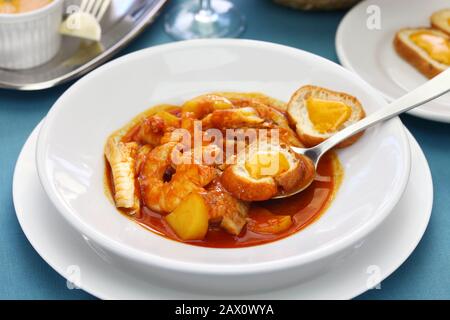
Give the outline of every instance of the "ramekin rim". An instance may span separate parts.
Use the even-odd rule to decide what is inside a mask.
[[[19,22],[19,20],[22,20],[30,18],[34,18],[40,15],[46,14],[46,13],[50,11],[59,4],[62,3],[63,5],[64,0],[52,0],[52,2],[38,9],[29,11],[28,12],[18,13],[0,13],[0,22],[4,22],[8,21],[13,22]]]

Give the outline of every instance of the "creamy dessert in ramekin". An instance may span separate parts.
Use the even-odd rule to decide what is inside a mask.
[[[0,68],[13,69],[25,69],[34,67],[45,63],[54,57],[59,50],[61,42],[61,36],[58,31],[63,14],[64,0],[0,0]]]

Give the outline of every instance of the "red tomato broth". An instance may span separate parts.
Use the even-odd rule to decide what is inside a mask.
[[[300,193],[289,198],[256,202],[252,202],[249,213],[249,219],[258,219],[257,212],[257,208],[261,207],[270,210],[273,214],[282,215],[291,215],[293,222],[291,227],[285,231],[277,234],[259,233],[254,232],[245,227],[241,233],[237,236],[229,234],[218,226],[210,226],[206,237],[202,240],[182,241],[173,231],[165,220],[164,215],[153,211],[145,207],[141,211],[141,217],[132,217],[132,219],[147,229],[164,237],[188,244],[206,247],[217,248],[235,248],[259,245],[272,242],[292,235],[306,227],[318,219],[328,207],[333,199],[340,182],[339,173],[340,170],[337,157],[334,153],[329,153],[323,157],[318,166],[316,179],[307,189]]]
[[[122,213],[145,228],[161,236],[183,243],[205,247],[218,248],[237,248],[264,244],[285,238],[303,229],[318,219],[326,210],[332,201],[340,184],[343,174],[337,155],[332,151],[325,155],[321,160],[318,166],[315,180],[307,189],[298,194],[288,198],[251,203],[249,212],[248,219],[256,221],[263,218],[258,215],[259,208],[267,209],[274,215],[290,215],[293,223],[288,229],[276,234],[254,232],[245,226],[239,235],[233,235],[225,231],[217,225],[210,225],[205,238],[201,240],[193,240],[185,241],[178,237],[164,218],[165,214],[155,212],[144,206],[142,202],[140,214],[131,216],[124,209],[117,209]],[[162,109],[180,117],[180,108],[172,105],[159,105],[148,110],[139,115],[125,127],[119,130],[126,131],[121,140],[127,142],[132,140],[138,129],[138,124],[143,117],[151,115]],[[105,157],[105,189],[107,194],[113,202],[114,189],[111,168]]]

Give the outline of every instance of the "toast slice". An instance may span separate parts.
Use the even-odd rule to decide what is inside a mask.
[[[440,30],[450,35],[450,9],[444,9],[436,12],[432,14],[430,18],[430,22],[433,28],[439,29]]]
[[[450,50],[450,36],[443,32],[442,31],[430,28],[406,28],[398,31],[394,39],[394,48],[400,56],[424,75],[429,78],[432,78],[446,69],[450,66],[450,51],[446,52],[445,53],[446,48]],[[438,42],[439,52],[430,53],[430,49],[426,49],[427,44],[430,41],[434,43]],[[428,38],[422,38],[422,44],[420,45],[411,39],[416,39],[417,35],[421,35]],[[435,44],[433,48],[437,48]]]
[[[295,125],[297,133],[301,142],[307,147],[312,147],[322,142],[337,132],[365,117],[364,109],[358,99],[345,93],[333,91],[325,88],[309,85],[299,88],[293,95],[288,104],[288,114],[290,119]],[[347,139],[339,144],[338,147],[346,147],[356,142],[363,133],[361,132]],[[327,127],[319,126],[318,119],[332,116],[331,124]],[[313,101],[317,101],[315,109],[310,108]]]

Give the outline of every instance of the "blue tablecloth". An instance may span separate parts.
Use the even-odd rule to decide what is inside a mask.
[[[67,84],[56,88],[35,92],[24,92],[0,90],[0,299],[93,299],[90,295],[80,290],[68,290],[64,279],[42,260],[29,243],[20,228],[13,208],[11,187],[14,165],[24,142],[33,129],[45,115],[54,102],[71,84]],[[429,162],[433,176],[435,194],[433,211],[430,223],[424,237],[412,255],[396,272],[383,282],[381,290],[372,290],[362,295],[358,299],[450,299],[450,293],[450,142],[450,124],[441,124],[420,119],[405,115],[401,119],[421,145]],[[345,12],[299,12],[275,5],[271,0],[241,0],[234,2],[247,17],[248,27],[243,36],[245,38],[269,41],[299,48],[312,52],[337,62],[334,44],[335,31]],[[163,20],[161,17],[120,54],[171,41],[163,32]]]

